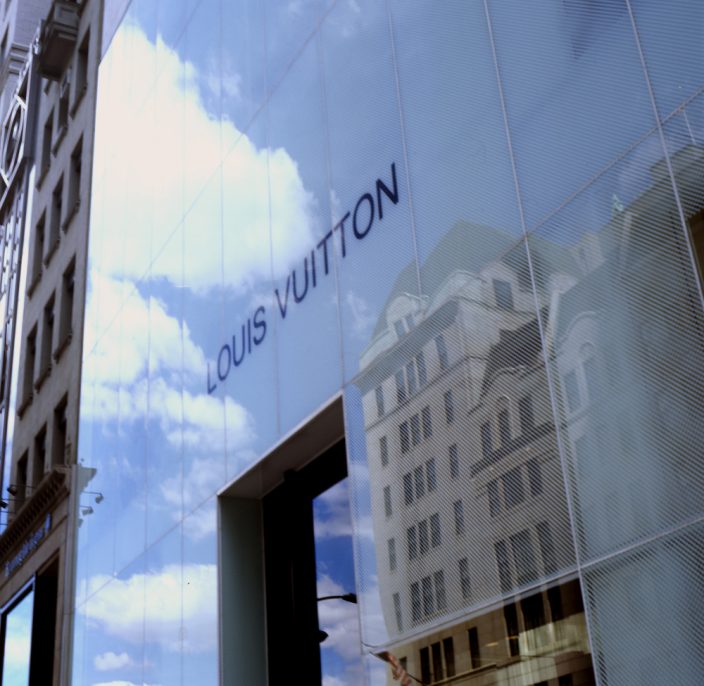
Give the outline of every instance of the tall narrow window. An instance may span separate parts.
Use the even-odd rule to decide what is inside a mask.
[[[415,582],[410,585],[411,610],[413,621],[419,621],[421,618],[421,600],[419,582]]]
[[[537,571],[535,557],[529,532],[525,530],[510,536],[510,540],[517,577],[519,584],[527,583],[535,580],[538,576]]]
[[[507,408],[503,408],[498,413],[499,438],[502,446],[509,446],[511,439],[511,433],[509,412]]]
[[[532,496],[534,497],[540,495],[543,491],[543,487],[542,474],[540,464],[537,458],[531,458],[526,464],[527,466],[530,490]]]
[[[388,548],[389,568],[392,572],[396,570],[397,565],[396,552],[395,540],[396,539],[392,538],[387,541]]]
[[[425,555],[429,550],[429,546],[428,525],[427,520],[423,520],[418,523],[417,529],[418,531],[418,537],[419,551],[421,555]]]
[[[379,440],[380,460],[383,467],[387,466],[389,461],[388,456],[388,442],[386,436],[382,436]],[[73,277],[72,280],[73,283]]]
[[[45,122],[43,131],[40,176],[43,177],[48,171],[51,161],[54,113],[52,109]]]
[[[405,421],[400,424],[399,429],[400,444],[402,453],[404,453],[408,451],[410,447],[410,439],[409,426],[407,421]]]
[[[393,593],[393,600],[396,620],[397,628],[399,632],[403,631],[403,626],[401,605],[400,594],[398,593]]]
[[[82,147],[82,139],[80,139],[77,144],[72,153],[70,161],[67,210],[66,229],[71,218],[77,213],[80,205],[81,191]]]
[[[444,679],[444,673],[442,659],[441,644],[440,642],[431,643],[431,652],[433,672],[433,681],[439,681]]]
[[[449,637],[442,640],[446,673],[446,677],[451,677],[455,675],[456,671],[455,664],[453,637]]]
[[[501,478],[504,496],[504,501],[507,508],[513,507],[521,503],[525,500],[525,495],[522,474],[519,466],[505,473]]]
[[[451,444],[448,449],[449,465],[450,477],[454,479],[459,477],[459,464],[458,449],[456,444]]]
[[[431,411],[429,406],[427,406],[422,409],[421,415],[422,413],[423,437],[426,439],[432,437],[432,430]]]
[[[65,396],[54,410],[53,419],[52,454],[52,465],[59,465],[65,464],[66,460],[67,434],[67,420],[66,416],[67,406],[67,399]]]
[[[392,508],[391,493],[390,486],[385,486],[383,490],[384,504],[385,511],[386,517],[392,516]]]
[[[405,401],[407,396],[406,391],[404,372],[402,368],[395,373],[395,379],[397,402],[400,404]]]
[[[447,369],[449,365],[449,361],[445,338],[442,333],[435,338],[435,342],[437,351],[440,368],[443,371]]]
[[[544,625],[546,621],[542,593],[539,592],[520,600],[524,624],[524,628],[528,631],[532,630]]]
[[[416,374],[415,361],[413,360],[406,365],[406,371],[407,387],[408,395],[411,396],[415,394],[417,390],[418,386],[417,378]]]
[[[509,653],[512,657],[520,655],[519,638],[519,631],[517,611],[515,603],[512,603],[504,607],[504,617],[506,625],[506,633],[508,641]]]
[[[448,424],[454,422],[454,406],[452,390],[449,390],[444,393],[444,400],[446,420]]]
[[[427,486],[428,492],[435,491],[437,484],[437,477],[436,472],[435,459],[431,457],[426,463],[426,472]]]
[[[432,679],[430,665],[430,651],[428,647],[425,647],[420,650],[420,660],[421,682],[424,684],[428,684],[432,683]]]
[[[384,414],[384,399],[383,388],[381,385],[376,387],[375,391],[375,395],[377,412],[377,417],[381,418]]]
[[[58,246],[60,238],[60,232],[62,220],[63,206],[63,177],[61,177],[54,189],[52,195],[52,200],[47,252],[45,260],[48,261]]]
[[[423,614],[427,616],[433,613],[435,609],[431,576],[427,576],[422,578],[421,582],[423,606]]]
[[[49,372],[51,368],[51,356],[53,348],[54,328],[54,311],[55,299],[53,294],[44,308],[43,319],[42,337],[39,380],[43,380]]]
[[[481,663],[480,646],[478,636],[478,629],[475,627],[471,627],[468,631],[468,636],[469,648],[471,663],[471,669],[477,669],[481,667]]]
[[[26,340],[24,373],[23,376],[23,399],[22,404],[29,402],[32,396],[36,361],[36,350],[37,326],[35,325]]]
[[[405,505],[411,505],[414,499],[413,478],[411,471],[403,475],[404,499]]]
[[[418,382],[420,387],[424,386],[427,382],[427,373],[424,355],[422,350],[416,355],[416,361],[418,377]]]
[[[28,291],[31,292],[37,284],[42,272],[43,259],[45,247],[45,236],[46,212],[43,212],[35,227],[33,242],[32,258],[30,282],[28,286]]]
[[[471,593],[471,589],[469,572],[468,561],[466,557],[460,559],[458,562],[459,575],[460,581],[460,587],[462,598],[466,600],[470,598]]]
[[[518,403],[519,415],[519,421],[522,435],[528,435],[534,426],[534,421],[532,397],[529,395],[521,398]]]
[[[419,444],[421,440],[420,423],[420,418],[418,414],[414,414],[410,419],[411,433],[411,440],[413,447]]]
[[[27,483],[28,459],[28,454],[26,451],[18,461],[16,466],[15,479],[14,485],[16,486],[15,504],[16,510],[20,509],[24,503],[26,495]]]
[[[439,547],[441,544],[441,533],[439,513],[435,513],[430,516],[430,522],[431,542],[433,547]]]
[[[416,531],[416,527],[413,525],[407,528],[407,543],[408,559],[412,560],[416,559],[418,555],[417,540]]]
[[[504,541],[497,541],[494,545],[498,572],[501,590],[504,592],[509,592],[512,588],[512,581],[507,548]]]
[[[46,427],[45,425],[35,437],[34,441],[33,458],[32,481],[32,486],[36,488],[42,480],[46,467]]]
[[[425,476],[423,466],[415,467],[414,473],[415,493],[415,498],[420,498],[424,496],[425,492]]]
[[[545,573],[548,574],[555,572],[557,568],[556,554],[552,538],[549,522],[545,521],[537,524],[536,528],[538,536],[538,540]]]

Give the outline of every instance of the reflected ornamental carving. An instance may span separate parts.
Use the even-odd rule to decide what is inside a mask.
[[[26,100],[20,93],[16,93],[10,106],[0,133],[0,177],[2,181],[0,196],[4,196],[5,192],[11,185],[19,167],[23,154],[25,136],[27,107]]]

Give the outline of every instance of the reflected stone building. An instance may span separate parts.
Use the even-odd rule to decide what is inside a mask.
[[[504,0],[433,2],[429,0],[54,0],[35,55],[44,77],[38,92],[35,160],[28,183],[22,321],[13,319],[19,355],[3,410],[13,437],[2,484],[15,490],[3,536],[2,683],[16,666],[19,683],[46,682],[49,647],[54,646],[53,683],[82,685],[305,684],[389,686],[394,683],[530,686],[699,685],[704,668],[701,644],[704,469],[702,465],[704,190],[704,99],[701,2]],[[49,606],[56,612],[55,638],[38,641],[32,615]],[[13,640],[32,646],[10,666]]]

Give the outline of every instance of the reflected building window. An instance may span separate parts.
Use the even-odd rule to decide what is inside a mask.
[[[404,370],[398,370],[395,374],[396,393],[397,397],[397,403],[402,404],[406,399],[406,388],[404,374]]]
[[[468,639],[471,667],[472,671],[481,667],[481,659],[480,646],[477,627],[472,627],[468,629]]]
[[[430,651],[428,647],[423,647],[419,652],[421,671],[421,682],[424,684],[430,684],[432,680],[430,664]]]
[[[445,585],[444,572],[442,569],[434,573],[435,594],[436,606],[438,611],[446,609],[447,605]]]
[[[529,531],[525,530],[510,536],[510,540],[514,563],[516,571],[516,576],[519,584],[524,584],[535,580],[538,575],[533,547]]]
[[[542,474],[540,464],[537,458],[530,458],[526,464],[527,468],[530,491],[533,497],[540,495],[543,491],[543,487]]]
[[[499,309],[508,310],[513,310],[514,306],[512,289],[510,283],[505,281],[494,279],[493,282],[493,287],[496,305]]]
[[[459,477],[459,464],[458,449],[456,444],[449,445],[448,453],[450,477],[454,479]]]
[[[439,334],[435,339],[436,350],[437,352],[440,369],[442,371],[448,370],[449,365],[449,361],[448,352],[445,339],[443,334]]]
[[[423,467],[421,466],[414,469],[415,494],[416,498],[420,498],[424,496],[425,492],[425,476]]]
[[[421,582],[423,610],[424,617],[434,613],[435,609],[434,596],[433,591],[432,580],[430,576],[427,576],[422,578]]]
[[[505,447],[509,445],[511,440],[510,418],[509,411],[509,403],[508,398],[502,397],[497,404],[497,413],[499,432],[499,436],[500,444]]]
[[[435,463],[435,459],[431,457],[426,463],[426,469],[427,489],[429,493],[435,491],[437,484],[436,468]]]
[[[506,632],[509,651],[509,656],[514,657],[520,655],[519,634],[518,618],[516,606],[513,602],[504,607],[504,618],[506,626]]]
[[[421,556],[427,554],[429,551],[429,543],[428,524],[427,520],[423,520],[418,523],[417,527],[418,533],[418,546],[419,552]]]
[[[404,474],[403,480],[404,488],[404,501],[407,506],[412,504],[414,499],[413,486],[413,478],[411,472]]]
[[[443,654],[445,662],[445,676],[448,678],[454,676],[456,672],[455,666],[454,647],[453,637],[449,637],[444,639],[443,640]]]
[[[534,427],[534,419],[532,399],[531,395],[528,395],[521,398],[518,403],[519,413],[519,420],[521,432],[524,435],[528,435]]]
[[[427,406],[422,409],[422,416],[423,436],[426,440],[432,436],[432,430],[431,411],[429,406]]]
[[[388,548],[389,570],[392,572],[396,570],[397,565],[396,550],[395,540],[396,539],[392,538],[387,541]]]
[[[511,590],[513,585],[510,567],[507,547],[505,542],[500,540],[500,541],[495,542],[494,546],[501,591],[506,592]]]
[[[471,594],[471,588],[469,570],[468,561],[466,557],[460,559],[458,562],[458,566],[460,583],[460,587],[462,598],[466,600],[470,598]]]
[[[450,389],[444,393],[444,401],[446,421],[448,423],[452,423],[454,420],[454,406],[452,390]]]
[[[392,516],[392,510],[391,491],[390,486],[385,486],[383,490],[384,504],[385,511],[386,517]]]
[[[544,570],[546,574],[554,573],[557,569],[557,564],[556,555],[549,523],[545,521],[537,524],[536,529],[538,537],[539,546],[543,563]]]
[[[380,461],[382,466],[385,467],[387,466],[389,461],[388,452],[388,442],[386,436],[382,436],[379,440]]]
[[[597,363],[593,344],[587,343],[581,349],[580,354],[582,361],[582,368],[588,396],[592,402],[600,395],[600,381]]]
[[[418,554],[416,532],[416,527],[413,525],[407,528],[407,541],[408,559],[413,560],[417,558]]]
[[[420,620],[422,616],[421,605],[420,586],[418,582],[413,582],[410,586],[411,612],[413,621],[416,622]]]
[[[430,516],[430,525],[431,541],[432,547],[439,547],[441,544],[441,537],[440,520],[439,513],[436,513]]]
[[[420,418],[418,414],[414,414],[410,419],[411,435],[411,441],[413,446],[417,446],[421,440],[421,435]]]
[[[542,593],[537,593],[525,598],[522,598],[520,602],[523,619],[524,627],[526,631],[530,631],[544,625],[546,621]]]
[[[505,474],[501,477],[505,504],[507,509],[522,503],[525,499],[523,480],[520,467],[516,467]]]
[[[396,592],[392,595],[393,600],[397,629],[399,632],[403,631],[403,627],[402,614],[400,594]]]
[[[380,418],[385,414],[383,388],[381,385],[376,387],[375,392],[376,403],[377,413],[377,417]]]
[[[400,424],[399,429],[400,444],[402,453],[408,452],[410,448],[410,436],[408,423],[409,422],[405,421]]]
[[[32,480],[33,489],[37,487],[43,478],[46,466],[46,441],[47,435],[46,426],[45,424],[35,437],[34,442]]]

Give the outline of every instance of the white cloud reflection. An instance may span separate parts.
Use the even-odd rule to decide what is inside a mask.
[[[89,626],[97,627],[107,635],[133,645],[141,645],[144,635],[170,653],[201,653],[215,650],[217,638],[216,590],[217,586],[216,566],[211,564],[187,564],[183,565],[165,565],[160,571],[134,574],[125,579],[116,579],[106,575],[96,575],[80,583],[79,596],[86,592],[92,596],[79,610],[89,620]]]

